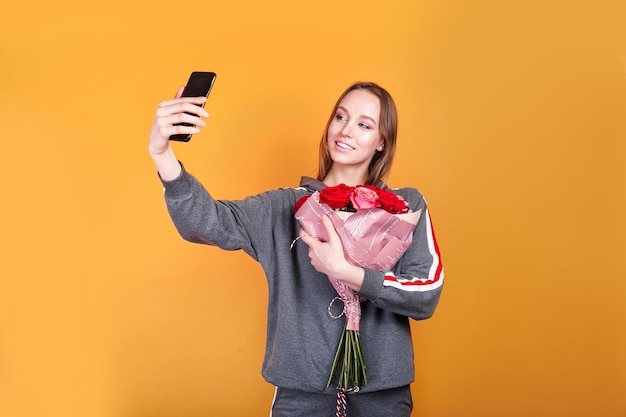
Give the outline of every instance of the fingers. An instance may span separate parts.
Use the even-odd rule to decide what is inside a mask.
[[[309,252],[308,254],[312,265],[317,271],[330,276],[344,265],[346,261],[341,240],[330,218],[324,215],[323,220],[324,227],[328,235],[328,240],[324,241],[316,238],[310,235],[303,229],[300,230],[299,235],[300,240],[304,241],[308,246]]]
[[[185,112],[181,113],[177,113],[171,114],[167,113],[161,114],[157,114],[156,122],[160,126],[167,126],[176,125],[184,123],[201,126],[205,126],[206,122],[196,115]],[[204,112],[205,116],[203,117],[208,117],[208,113]]]
[[[178,134],[196,134],[200,132],[199,128],[194,126],[195,123],[200,124],[204,127],[204,122],[192,122],[185,124],[180,124],[178,123],[174,124],[168,121],[168,119],[161,119],[157,122],[156,127],[159,135],[164,138],[168,138],[173,135]]]
[[[329,241],[335,239],[335,237],[339,237],[334,226],[332,222],[328,216],[323,216],[322,220],[329,237]]]
[[[196,134],[200,132],[199,127],[204,127],[207,123],[201,119],[209,117],[208,112],[202,107],[207,100],[205,96],[195,97],[183,97],[184,87],[180,86],[173,99],[161,101],[158,105],[150,134],[149,151],[151,155],[156,156],[162,155],[170,149],[169,139],[172,135],[181,134]]]
[[[206,124],[200,117],[209,117],[209,113],[198,105],[206,102],[206,97],[184,97],[171,100],[162,101],[156,109],[155,123],[161,128],[174,127],[180,123],[186,123],[199,126],[206,126]],[[180,131],[179,133],[193,133]]]
[[[193,113],[200,112],[200,113],[204,112],[206,115],[206,111],[201,106],[207,101],[207,97],[201,96],[199,97],[178,97],[173,99],[161,101],[158,106],[157,111],[158,112],[162,110],[167,111],[173,112],[180,111],[189,111]],[[196,106],[195,110],[192,106]]]
[[[188,123],[196,125],[204,126],[205,122],[200,119],[201,117],[205,118],[209,117],[208,112],[194,102],[183,99],[179,99],[175,101],[161,102],[156,112],[156,119],[161,122],[173,124],[180,123]],[[206,100],[203,96],[202,99]]]
[[[309,247],[310,249],[316,242],[320,242],[315,238],[308,234],[304,229],[305,228],[301,228],[299,232],[299,236],[301,240],[305,242]]]
[[[206,126],[206,122],[201,118],[206,118],[210,116],[202,106],[206,101],[206,97],[180,97],[184,88],[179,88],[174,99],[166,100],[160,102],[157,108],[152,128],[149,147],[151,154],[159,155],[166,151],[169,147],[169,140],[170,136],[178,134],[196,134],[200,132],[200,128]]]
[[[340,238],[332,222],[328,216],[323,216],[322,220],[327,233],[328,239],[324,238],[321,240],[308,234],[303,228],[300,229],[299,236],[307,245],[311,248],[318,244],[325,243],[330,243],[334,244]]]

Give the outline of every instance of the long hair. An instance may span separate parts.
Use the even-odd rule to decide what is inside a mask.
[[[334,117],[338,107],[347,94],[354,90],[360,89],[368,91],[378,97],[380,102],[379,132],[383,143],[383,150],[375,153],[369,165],[367,178],[365,184],[376,184],[383,180],[389,175],[395,151],[398,123],[396,106],[390,94],[383,88],[372,82],[357,82],[346,89],[338,99],[332,111],[322,135],[319,150],[319,162],[317,179],[321,181],[328,175],[333,163],[328,148],[328,129]]]

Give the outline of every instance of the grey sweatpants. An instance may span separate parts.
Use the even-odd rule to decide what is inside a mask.
[[[347,417],[411,417],[412,401],[410,386],[380,391],[361,393],[347,393]],[[335,417],[336,403],[336,395],[328,394],[312,393],[277,387],[270,417]]]

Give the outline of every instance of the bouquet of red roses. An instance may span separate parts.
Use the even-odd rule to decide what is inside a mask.
[[[392,269],[411,244],[413,231],[422,212],[410,212],[407,203],[399,196],[390,191],[369,185],[353,187],[342,184],[302,197],[295,205],[295,216],[308,234],[322,241],[328,241],[328,236],[322,218],[328,215],[342,241],[346,259],[354,265],[378,271],[388,271]],[[360,303],[363,298],[355,294],[353,290],[341,282],[328,278],[339,295],[329,305],[329,313],[334,319],[345,315],[347,319],[329,376],[327,387],[331,384],[340,356],[344,357],[337,387],[340,391],[356,388],[367,383],[359,330],[361,312]],[[333,317],[330,309],[337,298],[344,302],[344,308],[342,314]]]

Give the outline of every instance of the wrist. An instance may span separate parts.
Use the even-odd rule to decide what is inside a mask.
[[[162,157],[162,156],[172,152],[171,145],[170,147],[169,141],[165,147],[160,147],[156,148],[151,145],[153,144],[149,144],[148,148],[148,152],[151,158],[158,158]]]
[[[167,181],[173,180],[179,177],[182,171],[182,168],[179,162],[170,146],[168,146],[166,150],[162,152],[155,152],[151,149],[149,149],[149,153],[157,169],[162,180]]]
[[[359,291],[362,285],[364,280],[365,272],[363,268],[353,265],[346,261],[346,264],[339,270],[334,274],[332,278],[344,283],[356,291]]]

